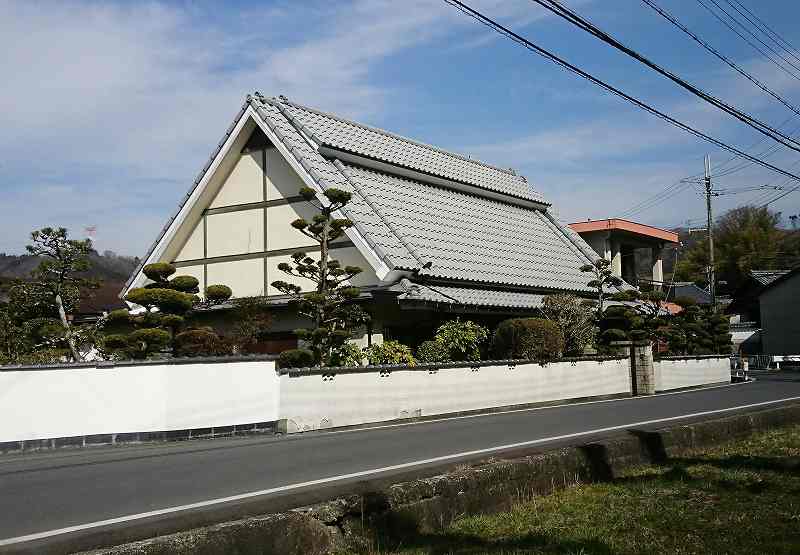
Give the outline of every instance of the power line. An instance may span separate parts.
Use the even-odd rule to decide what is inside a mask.
[[[443,0],[448,4],[453,6],[489,28],[528,49],[606,90],[620,97],[638,107],[697,137],[705,140],[721,148],[788,177],[800,181],[800,177],[794,174],[748,154],[739,149],[694,128],[666,114],[638,99],[605,82],[528,40],[481,13],[468,6],[459,0]]]
[[[721,53],[706,41],[694,33],[672,15],[667,12],[656,4],[653,0],[641,0],[646,4],[689,36],[704,48],[754,84],[796,114],[800,115],[800,111],[795,107],[766,85]]]
[[[709,6],[702,0],[697,0],[697,2],[713,15],[719,21],[767,59],[779,68],[794,78],[800,80],[800,76],[785,67],[777,61],[769,54],[755,44],[734,27],[727,21],[720,16]],[[713,0],[711,0],[718,8],[736,23],[741,25],[739,22],[723,9]]]
[[[629,217],[648,210],[660,204],[670,198],[675,196],[687,188],[690,185],[680,180],[668,186],[661,191],[641,201],[635,205],[620,213],[620,217]]]
[[[670,80],[691,93],[725,112],[761,133],[765,135],[795,151],[800,152],[800,143],[782,132],[725,102],[680,77],[618,41],[573,11],[561,4],[556,0],[530,0],[620,51],[633,58]]]
[[[737,1],[725,0],[727,4],[731,6],[736,12],[779,46],[778,47],[787,52],[792,57],[799,61],[800,59],[793,51],[793,49],[790,44],[788,50],[781,42],[789,43],[777,35],[777,33],[772,32],[778,40],[772,37],[769,32],[765,31],[763,26],[767,25],[742,4]],[[763,25],[761,25],[746,15],[749,14],[755,19]],[[743,13],[737,6],[739,6],[747,12],[747,14]]]
[[[740,2],[736,0],[733,1],[748,13],[757,21],[761,24],[768,35],[772,36],[774,40],[786,50],[792,52],[792,54],[795,58],[800,59],[793,53],[797,50],[794,46],[776,32],[760,18]]]

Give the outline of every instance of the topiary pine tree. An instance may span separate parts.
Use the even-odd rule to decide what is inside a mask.
[[[228,300],[233,292],[225,285],[212,285],[206,288],[206,300],[202,300],[197,296],[199,283],[193,276],[182,275],[169,279],[177,271],[173,265],[166,263],[155,263],[143,267],[143,274],[153,282],[141,288],[132,289],[125,297],[126,301],[143,307],[145,311],[139,314],[132,314],[125,310],[112,312],[106,319],[105,329],[112,332],[104,338],[103,345],[108,354],[118,357],[139,359],[148,358],[164,351],[185,356],[220,354],[224,347],[219,336],[208,328],[195,329],[187,325],[187,320],[194,309],[219,304]]]
[[[628,290],[613,294],[609,298],[615,301],[628,303],[624,306],[609,307],[604,314],[604,320],[621,316],[625,319],[625,325],[616,329],[623,329],[626,335],[622,339],[655,341],[664,339],[667,333],[668,317],[663,306],[665,295],[660,291],[644,291]],[[609,323],[605,325],[601,324],[605,329],[612,329],[616,327]]]
[[[331,242],[344,235],[346,229],[354,225],[349,219],[337,218],[333,215],[350,202],[351,193],[333,188],[323,191],[326,202],[319,202],[315,190],[305,187],[300,190],[300,195],[318,211],[311,222],[301,218],[291,222],[292,227],[319,244],[320,248],[319,258],[315,260],[300,250],[292,255],[293,264],[281,263],[277,268],[289,275],[307,280],[314,284],[314,290],[304,293],[299,285],[282,281],[274,281],[272,286],[292,298],[291,304],[299,314],[311,320],[313,327],[295,330],[296,335],[310,347],[315,365],[329,364],[333,354],[344,345],[351,336],[353,328],[363,324],[368,320],[368,316],[354,301],[360,294],[359,288],[350,286],[348,281],[363,271],[357,266],[342,266],[338,260],[329,258]]]
[[[617,288],[623,284],[623,280],[612,274],[611,264],[607,259],[599,258],[593,262],[580,267],[580,271],[590,274],[592,279],[586,285],[595,290],[597,294],[598,303],[596,309],[597,319],[601,318],[605,308],[604,302],[608,294],[608,288]]]
[[[684,309],[672,318],[667,334],[668,347],[671,354],[705,355],[712,354],[728,354],[732,351],[730,326],[726,316],[714,313],[711,307],[699,307],[693,299],[679,298],[675,301]]]

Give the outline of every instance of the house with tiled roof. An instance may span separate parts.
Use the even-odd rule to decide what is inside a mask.
[[[760,328],[761,318],[759,302],[759,296],[762,290],[776,280],[789,273],[789,269],[780,269],[776,270],[750,270],[743,281],[732,294],[733,299],[731,303],[726,309],[726,313],[737,317],[742,322],[750,322],[754,328]]]
[[[266,295],[276,308],[275,333],[282,346],[298,323],[285,307],[287,300],[270,283],[294,279],[277,269],[297,249],[312,253],[315,245],[289,225],[295,218],[311,218],[315,211],[297,192],[306,185],[320,194],[329,187],[349,191],[353,198],[340,214],[355,223],[334,245],[331,255],[345,265],[356,265],[365,270],[352,281],[363,290],[361,300],[374,320],[366,335],[378,341],[383,334],[403,339],[410,333],[422,334],[442,319],[458,313],[498,320],[514,313],[534,313],[546,293],[569,292],[588,297],[593,294],[580,267],[598,256],[578,234],[560,221],[549,202],[523,175],[289,101],[286,97],[267,98],[257,94],[249,96],[176,212],[166,224],[121,293],[148,284],[141,267],[154,262],[171,262],[180,273],[197,277],[202,291],[207,284],[222,283],[231,287],[235,297]]]

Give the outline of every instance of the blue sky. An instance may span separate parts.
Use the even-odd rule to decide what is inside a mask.
[[[30,230],[47,225],[64,225],[80,236],[86,226],[95,225],[97,249],[142,256],[192,182],[249,91],[258,90],[269,96],[280,95],[524,173],[568,221],[615,216],[685,176],[701,172],[705,152],[717,163],[730,155],[663,123],[498,36],[438,0],[326,2],[212,2],[0,2],[0,161],[0,252],[22,252]],[[470,3],[540,44],[618,86],[728,142],[747,149],[761,137],[640,66],[525,0],[474,0]],[[566,3],[628,44],[722,98],[777,126],[793,114],[683,36],[638,0],[570,0]],[[661,5],[792,102],[800,105],[800,83],[767,61],[691,0],[658,0]],[[631,219],[664,226],[704,217],[703,199],[690,189]],[[800,45],[800,6],[797,2],[741,0],[793,44]],[[751,168],[720,179],[720,187],[739,187],[784,181],[765,169]],[[800,213],[800,191],[773,205],[787,215]],[[755,193],[718,198],[718,212],[745,202]],[[783,149],[768,159],[785,168],[799,159]],[[791,132],[800,126],[797,119],[783,128]]]

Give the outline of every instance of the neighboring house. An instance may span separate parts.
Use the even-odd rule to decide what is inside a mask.
[[[126,308],[126,304],[119,298],[120,287],[124,284],[120,282],[101,282],[99,287],[85,292],[81,298],[79,305],[75,311],[67,316],[75,323],[84,323],[95,322],[113,310]]]
[[[361,341],[382,341],[383,334],[413,343],[429,336],[438,321],[459,314],[494,322],[511,314],[534,312],[547,293],[570,292],[590,298],[589,276],[578,269],[597,257],[579,235],[558,220],[544,196],[513,170],[503,169],[279,98],[250,95],[173,218],[167,224],[122,291],[148,284],[141,267],[159,261],[174,263],[180,273],[195,276],[203,286],[220,283],[230,286],[235,297],[266,295],[275,306],[274,350],[287,348],[294,339],[290,331],[303,324],[285,308],[288,299],[270,284],[277,280],[294,281],[277,267],[299,249],[312,253],[317,249],[306,237],[289,226],[294,219],[314,217],[312,207],[297,194],[304,185],[321,192],[332,187],[352,192],[352,202],[341,212],[356,224],[337,242],[330,256],[365,270],[352,281],[363,289],[361,300],[374,319]],[[211,312],[224,321],[224,310]],[[293,280],[306,288],[310,282]]]
[[[758,296],[760,309],[761,337],[764,355],[800,355],[800,266],[776,278],[762,288]]]
[[[657,288],[664,284],[662,252],[665,247],[678,245],[680,236],[676,233],[651,226],[622,219],[591,220],[569,224],[570,228],[579,234],[594,250],[598,255],[610,261],[613,275],[620,277],[630,284],[637,285],[639,281],[652,282]],[[649,276],[637,276],[635,251],[645,249],[648,253],[652,270]]]
[[[751,323],[756,328],[761,327],[761,319],[759,303],[759,296],[762,290],[776,280],[789,272],[789,270],[751,270],[744,281],[736,290],[733,295],[733,299],[730,305],[726,308],[726,313],[738,317],[738,321],[742,323]]]
[[[666,285],[666,300],[673,303],[676,299],[685,298],[692,299],[699,305],[710,305],[712,301],[710,292],[698,286],[692,282],[675,282]]]

